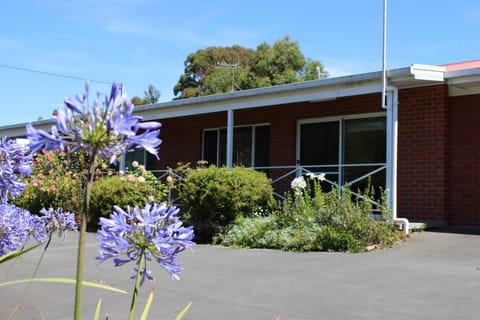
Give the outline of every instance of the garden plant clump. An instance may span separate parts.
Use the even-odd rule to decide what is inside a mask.
[[[256,171],[250,168],[238,167],[233,168],[209,166],[186,170],[185,182],[180,187],[180,195],[183,206],[185,219],[188,223],[193,225],[196,231],[196,240],[202,242],[211,242],[212,238],[224,231],[227,226],[234,222],[236,218],[271,206],[273,202],[272,188],[269,180],[264,173]]]
[[[96,231],[101,217],[107,217],[112,213],[114,206],[122,208],[135,207],[144,207],[148,203],[161,202],[166,201],[168,188],[166,184],[162,184],[153,173],[146,170],[144,165],[134,161],[132,164],[132,170],[128,171],[121,171],[117,173],[110,170],[103,172],[99,171],[96,179],[93,184],[88,218],[91,231]]]
[[[79,157],[70,157],[64,152],[56,150],[47,151],[43,150],[33,158],[33,171],[25,180],[26,184],[25,191],[14,200],[15,204],[33,213],[37,213],[44,208],[61,208],[66,211],[72,212],[79,216],[83,199],[83,195],[81,185],[81,180],[82,170]]]
[[[294,251],[332,251],[361,252],[372,246],[383,247],[392,246],[404,236],[396,229],[393,223],[386,218],[387,212],[384,208],[380,218],[375,218],[373,214],[373,207],[370,201],[370,195],[368,191],[360,194],[360,198],[353,198],[349,190],[333,188],[329,193],[322,192],[320,185],[323,176],[311,176],[307,179],[300,177],[295,179],[292,183],[293,194],[289,195],[285,200],[279,203],[278,209],[265,216],[247,216],[239,215],[223,237],[223,244],[229,246],[255,248],[270,248]]]

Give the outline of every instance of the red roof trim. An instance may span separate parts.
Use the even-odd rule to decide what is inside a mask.
[[[460,70],[466,69],[479,68],[480,66],[480,60],[472,60],[470,61],[460,62],[448,64],[440,65],[444,67],[445,67],[447,71]]]

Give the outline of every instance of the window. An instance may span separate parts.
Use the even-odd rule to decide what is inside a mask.
[[[386,160],[386,117],[382,114],[374,114],[361,117],[344,117],[325,119],[310,119],[299,122],[299,164],[307,167],[310,171],[326,173],[329,180],[342,184],[354,181],[385,164]],[[371,184],[378,187],[385,187],[385,169],[370,176]],[[368,178],[357,182],[352,185],[352,190],[363,189],[367,186]]]
[[[376,118],[353,119],[344,121],[343,144],[343,163],[347,165],[360,165],[358,166],[346,166],[343,170],[343,181],[346,182],[352,181],[376,169],[375,163],[386,163],[386,121],[385,117],[374,117]],[[382,171],[370,176],[371,184],[377,187],[385,187],[386,171]],[[354,189],[365,189],[368,184],[368,180],[363,180],[351,186]]]
[[[267,166],[269,163],[269,137],[270,127],[267,125],[256,125],[252,126],[240,126],[234,128],[233,141],[233,164],[242,165],[248,167],[256,167]],[[203,153],[202,158],[210,164],[221,166],[226,164],[227,128],[217,128],[215,129],[206,129],[203,133]]]
[[[121,167],[125,170],[132,170],[132,165],[133,161],[137,161],[140,165],[144,165],[146,170],[155,170],[156,168],[155,164],[157,160],[155,156],[146,151],[142,149],[138,149],[140,150],[129,151],[124,157],[124,162],[123,162]]]

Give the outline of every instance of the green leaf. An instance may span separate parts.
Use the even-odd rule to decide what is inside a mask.
[[[153,288],[152,288],[149,295],[148,299],[143,312],[142,313],[140,320],[147,320],[148,315],[152,302],[153,302],[154,292]]]
[[[71,284],[76,284],[76,280],[67,278],[36,278],[34,279],[27,279],[17,280],[0,283],[0,287],[5,286],[23,283],[39,282],[43,282]],[[129,293],[127,291],[110,286],[94,282],[86,281],[82,281],[82,285],[84,286],[97,288],[105,290],[125,294]]]
[[[186,313],[189,309],[191,305],[191,301],[177,316],[175,319],[176,320],[181,320]]]
[[[99,320],[100,311],[101,307],[101,303],[102,301],[103,300],[99,299],[96,310],[93,320]]]
[[[42,242],[26,249],[13,251],[6,254],[0,257],[0,264],[24,254],[42,245],[44,243]]]

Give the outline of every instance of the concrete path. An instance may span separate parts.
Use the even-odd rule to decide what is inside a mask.
[[[229,319],[292,319],[296,320],[311,319],[480,319],[480,235],[442,232],[423,232],[412,235],[406,243],[395,248],[360,254],[328,253],[293,253],[270,250],[255,250],[233,249],[215,246],[199,246],[180,257],[184,270],[180,281],[173,281],[159,266],[151,265],[156,278],[154,303],[149,319],[173,319],[190,300],[193,304],[184,319]],[[73,286],[61,284],[38,284],[34,284],[12,319],[41,319],[39,309],[47,320],[72,319],[74,292]],[[134,282],[128,278],[133,274],[133,265],[129,264],[115,269],[111,261],[98,265],[94,258],[97,253],[96,234],[88,234],[85,279],[100,282],[131,291]],[[75,277],[76,235],[71,235],[64,243],[56,238],[42,263],[37,277]],[[101,297],[103,302],[102,314],[109,313],[111,319],[127,319],[131,297],[90,288],[84,289],[83,319],[92,319],[97,301]],[[37,261],[40,250],[23,257],[23,264],[19,262],[0,264],[0,282],[27,277]],[[24,285],[0,287],[0,319],[6,319],[22,292]],[[141,292],[139,309],[143,308],[151,283],[145,283]]]

